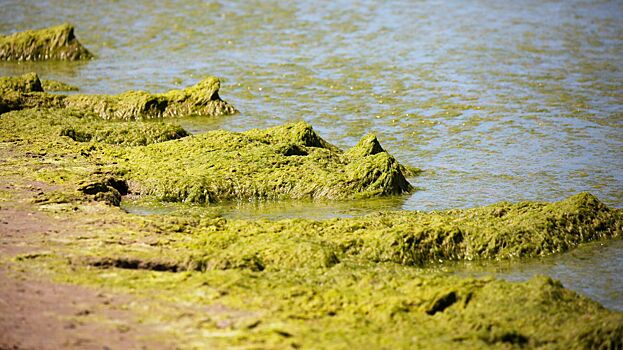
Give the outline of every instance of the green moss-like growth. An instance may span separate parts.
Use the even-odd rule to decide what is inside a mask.
[[[52,80],[41,80],[41,84],[43,88],[43,90],[47,92],[50,91],[79,91],[79,87],[67,84],[63,82]]]
[[[16,111],[2,115],[2,122],[0,129],[4,139],[22,139],[49,143],[53,145],[60,141],[71,140],[78,142],[70,147],[79,150],[87,145],[95,150],[100,151],[102,144],[129,146],[142,146],[187,137],[188,133],[180,126],[176,124],[165,123],[160,121],[128,122],[117,121],[113,122],[103,120],[89,113],[82,113],[71,110],[61,109],[29,109]]]
[[[0,77],[0,114],[14,110],[19,110],[27,108],[44,107],[62,107],[64,96],[45,93],[41,82],[36,73],[28,73],[21,76],[9,77]]]
[[[608,208],[586,192],[556,203],[502,203],[480,208],[425,213],[400,211],[346,219],[316,220],[228,220],[187,205],[175,214],[147,216],[130,215],[115,207],[128,187],[165,190],[190,200],[216,188],[237,190],[236,195],[288,196],[297,187],[321,194],[378,195],[395,182],[385,169],[401,170],[373,136],[367,136],[354,148],[343,153],[322,139],[305,122],[242,133],[220,131],[142,146],[134,140],[145,126],[166,132],[173,127],[157,122],[112,122],[78,110],[33,108],[0,115],[0,140],[4,145],[0,173],[13,187],[1,206],[53,212],[40,217],[60,230],[49,230],[40,240],[26,240],[23,247],[42,247],[14,258],[0,257],[2,264],[23,275],[50,276],[60,282],[90,286],[103,294],[121,293],[131,301],[121,306],[143,324],[154,325],[152,337],[167,338],[182,348],[395,348],[399,349],[550,348],[622,348],[623,317],[543,276],[518,284],[487,278],[465,278],[436,272],[426,266],[440,260],[501,259],[544,255],[567,250],[583,242],[622,236],[623,211]],[[197,192],[175,192],[184,186]],[[285,186],[267,185],[266,179]]]
[[[123,120],[146,119],[176,117],[192,115],[203,116],[219,116],[235,114],[237,110],[231,105],[221,99],[218,93],[220,88],[220,80],[215,77],[208,77],[197,84],[187,89],[170,91],[162,94],[153,94],[142,91],[130,91],[117,95],[72,95],[67,97],[64,102],[65,107],[82,110],[88,110],[94,112],[104,119],[115,120]]]
[[[92,142],[133,146],[145,145],[177,139],[188,136],[188,133],[179,125],[165,123],[143,122],[129,124],[109,123],[104,123],[90,120],[89,122],[77,123],[63,127],[59,135],[66,136],[78,142]]]
[[[63,24],[58,26],[37,30],[30,30],[5,36],[0,36],[0,60],[19,61],[65,60],[76,60],[89,59],[93,57],[91,53],[79,43],[74,34],[74,28],[69,24]]]
[[[167,256],[175,261],[179,270],[198,270],[246,267],[243,261],[253,258],[253,265],[272,271],[297,268],[327,268],[345,261],[360,263],[393,263],[409,266],[423,266],[451,260],[509,259],[542,256],[566,251],[584,242],[623,237],[623,216],[620,211],[608,208],[588,193],[582,193],[559,202],[551,203],[526,202],[514,204],[504,203],[475,209],[427,213],[399,211],[354,218],[345,218],[322,221],[299,219],[276,221],[261,220],[256,222],[219,219],[194,220],[185,218],[154,218],[165,231],[185,232],[183,243],[171,245]]]
[[[51,84],[42,84],[36,74],[32,73],[19,77],[0,78],[0,87],[2,94],[0,98],[0,113],[15,110],[38,107],[75,109],[80,112],[91,112],[104,119],[111,120],[136,120],[187,116],[191,115],[204,116],[221,116],[238,113],[234,107],[221,99],[218,93],[220,86],[220,80],[215,77],[209,77],[189,88],[181,90],[174,90],[160,94],[153,94],[142,91],[130,91],[117,95],[65,95],[49,94],[44,92],[44,87]],[[55,81],[50,88],[71,88],[71,86],[60,86]]]
[[[6,113],[6,112],[31,108],[58,108],[62,106],[64,97],[63,95],[50,94],[43,92],[36,92],[38,91],[30,92],[8,91],[3,91],[0,95],[0,114]]]
[[[275,271],[257,270],[237,270],[179,273],[176,266],[163,259],[156,261],[102,259],[92,262],[90,269],[75,265],[62,276],[62,280],[143,295],[153,295],[170,303],[189,304],[198,309],[200,305],[225,305],[232,313],[216,314],[206,320],[205,313],[185,315],[201,324],[195,336],[190,322],[168,322],[169,327],[183,331],[183,339],[205,348],[245,347],[350,349],[355,348],[434,349],[526,348],[579,349],[596,348],[617,349],[623,345],[623,314],[609,311],[598,304],[565,288],[557,281],[541,276],[517,283],[491,279],[460,278],[390,265],[343,265],[332,268]],[[157,306],[156,301],[145,318],[154,324],[167,318],[167,310]],[[203,337],[199,335],[224,329],[228,331],[228,337]]]
[[[222,131],[214,131],[173,142],[129,150],[126,158],[130,160],[125,164],[129,180],[133,182],[133,191],[165,201],[206,203],[228,200],[258,199],[258,200],[315,198],[340,199],[400,194],[411,191],[412,187],[405,179],[398,162],[385,151],[368,155],[355,151],[347,156],[318,136],[309,124],[300,122],[263,130],[254,130],[242,133]]]
[[[3,94],[10,92],[24,93],[37,92],[44,92],[41,81],[36,73],[28,73],[21,76],[7,77],[0,77],[0,92]]]

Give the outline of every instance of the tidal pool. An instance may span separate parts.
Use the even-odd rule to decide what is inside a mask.
[[[426,170],[421,176],[409,180],[419,189],[408,197],[368,202],[319,203],[227,204],[216,209],[227,217],[322,217],[357,215],[380,210],[429,210],[473,207],[501,201],[537,200],[550,202],[587,190],[612,207],[623,207],[623,20],[622,1],[524,1],[520,2],[476,1],[325,1],[303,2],[257,1],[171,1],[155,4],[151,1],[74,3],[57,0],[33,1],[4,0],[0,5],[0,32],[5,33],[68,22],[75,24],[77,37],[98,58],[82,63],[0,63],[0,76],[36,71],[43,79],[55,79],[81,87],[81,93],[119,93],[132,88],[160,92],[191,85],[210,74],[222,77],[222,96],[242,112],[237,116],[179,121],[193,134],[219,128],[238,131],[302,119],[312,124],[322,137],[344,149],[354,145],[365,133],[375,132],[384,148],[403,163]],[[535,273],[545,273],[614,309],[622,310],[623,244],[614,241],[605,247],[597,245],[534,262],[503,263],[482,268],[509,279],[522,279]]]

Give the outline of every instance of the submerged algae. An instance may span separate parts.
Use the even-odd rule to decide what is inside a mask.
[[[215,77],[208,77],[195,85],[182,90],[174,90],[160,94],[153,94],[143,91],[130,91],[117,95],[67,95],[49,94],[44,91],[44,87],[36,74],[32,73],[17,77],[4,77],[0,82],[0,88],[3,94],[0,98],[0,113],[22,109],[40,107],[73,109],[82,112],[91,112],[104,119],[113,120],[137,120],[185,116],[189,115],[206,116],[222,116],[238,113],[234,107],[221,99],[218,93],[220,86],[220,80]],[[71,86],[57,82],[53,84],[45,84],[50,88],[72,89]]]
[[[17,61],[65,60],[76,60],[89,59],[93,57],[91,53],[79,43],[74,34],[74,27],[66,23],[58,26],[37,30],[30,30],[0,37],[0,60]]]
[[[353,151],[344,155],[339,149],[320,138],[307,123],[299,122],[262,130],[255,130],[239,133],[219,130],[193,136],[183,140],[127,150],[126,156],[127,162],[119,163],[131,184],[131,190],[163,201],[209,203],[227,200],[313,199],[323,198],[332,199],[360,198],[404,193],[413,190],[401,171],[403,167],[390,155],[381,148],[375,154]],[[357,145],[355,149],[367,146]]]

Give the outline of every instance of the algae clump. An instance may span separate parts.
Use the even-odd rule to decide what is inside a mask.
[[[353,151],[347,155],[318,136],[310,125],[304,122],[299,122],[262,130],[253,130],[241,133],[218,130],[172,142],[138,148],[129,149],[125,157],[128,161],[119,163],[131,184],[131,191],[164,201],[177,202],[210,203],[227,200],[322,199],[346,199],[401,194],[411,191],[412,187],[405,178],[400,164],[384,150],[375,154]]]
[[[112,120],[137,120],[189,116],[221,116],[234,114],[238,112],[232,105],[221,99],[218,93],[220,88],[220,80],[215,77],[208,77],[191,87],[181,90],[174,90],[159,94],[154,94],[143,91],[130,91],[117,95],[87,95],[83,94],[69,95],[49,94],[45,92],[44,88],[59,90],[72,91],[74,87],[58,82],[47,82],[43,85],[35,73],[31,73],[18,77],[5,77],[0,79],[0,90],[3,94],[0,98],[0,113],[16,110],[39,107],[72,109],[81,112],[89,112],[94,113],[103,119]]]
[[[21,76],[9,77],[0,77],[0,92],[4,94],[10,92],[26,93],[35,92],[44,92],[43,86],[41,81],[36,73],[28,73]]]
[[[44,91],[80,91],[79,87],[68,84],[63,82],[52,80],[41,80],[41,83]]]
[[[54,60],[78,60],[91,59],[93,56],[76,38],[74,34],[74,27],[66,23],[58,26],[37,30],[30,30],[0,37],[0,60],[13,61],[31,61]]]
[[[220,88],[220,80],[215,77],[208,77],[191,87],[181,90],[174,90],[160,94],[153,94],[142,91],[130,91],[117,95],[70,95],[64,101],[64,107],[82,110],[86,110],[94,112],[104,119],[121,120],[146,119],[176,117],[192,115],[203,116],[219,116],[235,114],[237,110],[231,105],[221,99],[218,93]]]

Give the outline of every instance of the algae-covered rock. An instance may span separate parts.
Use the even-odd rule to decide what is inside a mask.
[[[45,92],[43,88],[71,90],[75,87],[57,82],[47,82],[43,85],[35,73],[30,73],[19,77],[5,77],[0,79],[0,113],[28,108],[42,107],[49,108],[66,108],[83,112],[94,113],[103,119],[112,120],[136,120],[188,116],[221,116],[238,113],[234,107],[221,99],[218,93],[220,88],[220,80],[215,77],[208,77],[192,87],[181,90],[174,90],[160,94],[153,94],[142,91],[130,91],[117,95],[89,95],[81,94],[69,95],[49,94]]]
[[[62,107],[64,96],[35,91],[31,92],[7,91],[0,92],[0,114],[6,113],[6,112],[32,108],[57,108]]]
[[[63,24],[58,26],[37,30],[30,30],[0,37],[0,60],[17,61],[67,60],[71,61],[76,60],[89,59],[93,57],[91,53],[79,43],[74,34],[74,27],[69,24]]]
[[[128,150],[127,164],[122,164],[134,186],[133,191],[165,201],[207,203],[229,200],[239,200],[256,199],[261,200],[286,199],[344,199],[399,194],[411,191],[412,187],[401,172],[399,163],[386,152],[367,155],[345,156],[336,148],[319,137],[308,123],[300,122],[263,130],[253,130],[241,133],[222,131],[213,131],[174,142]]]
[[[21,76],[9,77],[0,77],[0,114],[15,110],[19,110],[27,108],[43,107],[44,108],[54,107],[55,108],[62,107],[62,102],[65,96],[44,93],[43,85],[36,73],[28,73]]]

